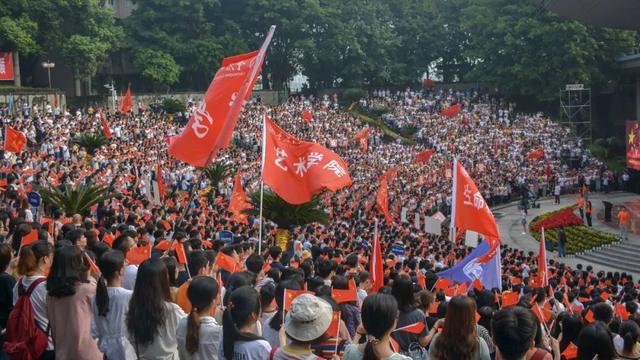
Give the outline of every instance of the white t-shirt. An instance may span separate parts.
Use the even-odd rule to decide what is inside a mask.
[[[135,285],[136,278],[137,276],[138,266],[134,265],[127,265],[125,269],[125,272],[123,276],[121,281],[122,283],[122,287],[128,290],[133,290]]]
[[[186,348],[186,341],[188,318],[186,317],[181,319],[178,324],[177,333],[178,348],[181,360],[217,360],[220,343],[219,342],[222,331],[222,326],[218,324],[214,318],[209,316],[204,316],[200,318],[199,344],[198,351],[191,355]]]
[[[249,341],[236,341],[234,345],[234,353],[232,359],[225,359],[223,345],[224,344],[222,331],[221,331],[218,352],[218,360],[269,360],[272,349],[271,345],[267,341],[262,339]]]

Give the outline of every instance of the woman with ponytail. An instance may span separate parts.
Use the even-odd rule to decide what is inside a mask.
[[[210,316],[211,310],[217,306],[217,297],[219,290],[216,280],[208,276],[197,276],[190,283],[187,290],[187,296],[192,307],[188,317],[180,320],[177,329],[177,334],[178,348],[181,360],[194,360],[217,359],[218,355],[220,333],[222,332],[222,328],[214,318]]]
[[[93,317],[92,336],[98,339],[98,347],[103,352],[107,359],[121,359],[132,358],[135,354],[126,351],[130,349],[126,335],[125,324],[125,317],[128,310],[132,292],[121,287],[121,278],[124,273],[124,254],[118,250],[113,250],[105,253],[100,257],[98,264],[101,274],[97,282],[96,295],[92,303]]]
[[[269,359],[272,348],[266,340],[252,333],[252,330],[260,316],[261,310],[260,300],[258,292],[251,286],[243,286],[233,291],[229,296],[226,308],[223,315],[223,334],[218,353],[218,359],[223,360],[242,360],[246,359],[257,360],[265,360]]]
[[[17,273],[20,277],[16,285],[13,290],[13,304],[18,300],[18,286],[26,291],[36,280],[40,283],[36,286],[31,294],[30,299],[32,305],[37,326],[43,331],[47,331],[49,324],[47,313],[47,300],[46,277],[51,266],[53,255],[53,248],[47,241],[41,240],[21,248],[17,266]],[[45,352],[42,358],[49,359],[54,359],[53,342],[51,336],[49,336],[49,343]]]
[[[347,346],[344,355],[343,360],[376,360],[380,359],[391,360],[411,360],[411,358],[395,352],[391,345],[391,334],[396,327],[398,314],[399,314],[397,302],[393,296],[384,294],[375,294],[365,298],[361,309],[362,326],[357,329],[353,344]],[[359,344],[362,337],[366,338],[365,344]]]

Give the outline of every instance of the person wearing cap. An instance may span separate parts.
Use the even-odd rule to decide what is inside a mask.
[[[294,299],[291,306],[291,310],[287,314],[285,318],[284,329],[286,336],[289,340],[288,344],[280,347],[276,351],[273,357],[276,360],[294,360],[299,359],[310,360],[323,359],[312,353],[312,345],[322,342],[331,324],[333,312],[331,305],[322,299],[310,294],[302,294]],[[285,342],[281,337],[281,344]]]

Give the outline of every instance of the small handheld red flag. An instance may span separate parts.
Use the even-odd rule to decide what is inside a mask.
[[[421,163],[428,163],[430,159],[434,153],[434,149],[428,149],[417,154],[414,163],[418,164]]]
[[[570,342],[561,355],[567,360],[572,360],[577,359],[578,355],[578,347],[571,342]]]
[[[356,134],[353,138],[354,141],[358,141],[363,152],[366,153],[368,149],[368,138],[370,130],[369,126]]]
[[[526,157],[527,160],[539,160],[545,156],[544,148],[540,147],[541,148],[538,148],[529,152]]]
[[[26,246],[36,241],[38,241],[38,233],[37,229],[32,229],[30,232],[23,236],[21,244],[21,247]]]
[[[292,303],[294,299],[303,294],[308,294],[315,295],[314,291],[285,289],[283,307],[285,312],[290,310],[291,306]]]
[[[398,328],[397,328],[392,332],[400,331],[407,332],[413,334],[421,334],[426,327],[426,324],[423,322],[417,322],[415,323]]]
[[[302,113],[302,119],[309,122],[313,120],[313,113],[311,110],[307,109],[305,109]]]
[[[129,263],[133,265],[138,265],[150,258],[151,254],[151,244],[150,242],[145,246],[137,246],[130,249],[127,253],[126,258]]]
[[[447,117],[454,117],[459,113],[461,112],[461,104],[457,103],[457,104],[452,105],[449,107],[442,110],[441,115]]]
[[[232,273],[240,270],[240,267],[233,257],[227,255],[221,252],[217,252],[219,253],[216,256],[215,265],[216,265],[220,268]]]
[[[101,273],[99,268],[87,253],[85,253],[85,258],[86,258],[92,272],[98,275],[102,274]]]
[[[183,264],[187,264],[187,260],[185,251],[184,246],[183,244],[179,242],[175,242],[175,251],[178,263]]]
[[[18,153],[22,152],[27,141],[26,135],[23,132],[15,130],[9,126],[5,126],[5,142],[4,147],[5,151],[9,152]]]
[[[502,301],[502,308],[505,308],[511,306],[517,305],[519,301],[519,294],[515,292],[510,292],[503,294]]]
[[[346,302],[354,302],[358,300],[357,294],[357,290],[355,289],[347,289],[345,290],[332,288],[332,297],[338,304]]]

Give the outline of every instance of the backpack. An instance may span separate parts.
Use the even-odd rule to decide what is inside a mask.
[[[48,336],[46,332],[39,328],[36,322],[33,309],[30,298],[31,294],[38,285],[47,279],[43,277],[34,280],[25,293],[22,284],[22,278],[18,283],[18,300],[9,315],[7,323],[5,338],[3,349],[11,360],[32,360],[39,359],[46,349],[48,344]]]

